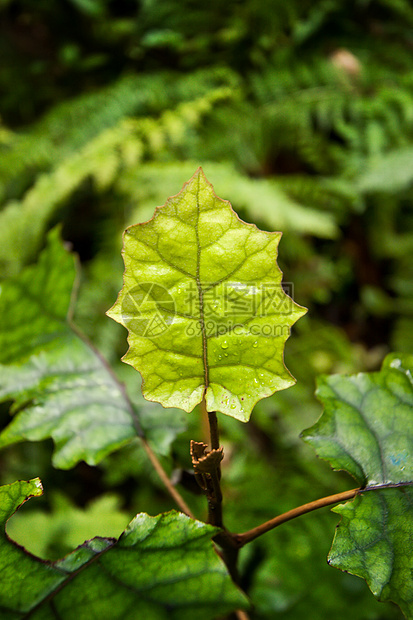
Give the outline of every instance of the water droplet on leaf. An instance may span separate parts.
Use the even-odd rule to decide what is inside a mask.
[[[228,348],[228,344],[226,340],[224,340],[221,344],[221,346],[223,349],[227,349]]]

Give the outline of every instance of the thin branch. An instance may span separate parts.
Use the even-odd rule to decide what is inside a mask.
[[[329,496],[316,500],[295,508],[272,519],[244,533],[234,535],[235,540],[240,548],[255,539],[269,531],[284,523],[314,510],[354,498],[354,497],[367,489],[357,488]]]
[[[182,512],[186,514],[193,519],[195,518],[190,509],[183,498],[171,482],[168,476],[157,457],[145,438],[141,438],[145,450],[151,462],[159,477],[165,486],[168,492]]]
[[[358,488],[327,496],[300,506],[278,516],[244,533],[238,534],[231,534],[227,532],[227,536],[229,536],[238,548],[238,549],[260,536],[286,522],[317,509],[352,499],[358,495],[364,493],[396,488],[402,488],[408,486],[413,486],[413,480],[408,482],[390,483],[386,483]]]
[[[124,399],[134,427],[136,434],[140,439],[144,438],[144,434],[137,415],[127,392],[125,385],[118,377],[114,370],[99,350],[89,339],[72,321],[68,319],[69,326],[76,335],[83,341],[86,346],[88,346],[98,359],[116,384]]]
[[[154,468],[158,474],[166,489],[180,510],[192,518],[195,518],[185,501],[177,490],[173,485],[158,458],[148,443],[146,439],[137,414],[130,399],[124,384],[119,379],[114,371],[102,354],[76,326],[70,320],[68,322],[71,328],[80,339],[93,351],[112,378],[116,383],[124,399],[133,423],[136,434],[142,442],[145,450]]]

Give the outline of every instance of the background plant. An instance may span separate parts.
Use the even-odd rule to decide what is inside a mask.
[[[0,295],[0,315],[2,320],[0,400],[12,399],[13,419],[0,435],[0,447],[49,438],[54,440],[54,465],[66,469],[82,460],[93,465],[137,436],[156,473],[182,513],[170,512],[151,517],[141,511],[118,537],[93,537],[56,562],[44,561],[12,542],[4,527],[23,502],[42,493],[40,478],[1,486],[0,562],[5,586],[0,595],[0,606],[6,617],[70,617],[101,614],[114,620],[146,614],[150,617],[190,618],[195,612],[206,620],[233,611],[238,618],[248,618],[242,609],[251,607],[243,592],[238,563],[239,550],[284,523],[317,509],[341,502],[334,510],[342,514],[328,562],[365,579],[378,600],[396,602],[409,618],[413,607],[412,556],[412,439],[410,425],[413,406],[412,355],[387,355],[381,372],[347,376],[333,375],[320,381],[318,393],[325,408],[322,418],[302,435],[333,468],[345,470],[356,479],[360,487],[297,506],[242,533],[227,530],[222,512],[221,463],[223,459],[217,412],[247,422],[256,402],[295,383],[283,362],[283,348],[292,324],[306,312],[281,289],[281,273],[276,263],[280,233],[263,231],[239,219],[228,202],[217,197],[200,168],[178,195],[171,197],[147,223],[129,227],[124,233],[124,285],[109,315],[128,329],[129,352],[122,358],[142,373],[142,396],[168,408],[176,406],[190,413],[198,404],[209,439],[190,442],[194,481],[208,501],[207,523],[195,522],[191,508],[168,477],[151,444],[163,419],[178,434],[180,420],[155,411],[146,419],[96,349],[78,332],[71,319],[75,295],[76,272],[74,258],[61,245],[57,229],[52,231],[37,264],[4,282]]]
[[[408,2],[293,2],[212,3],[195,9],[191,2],[72,2],[56,5],[13,0],[1,3],[2,88],[0,253],[3,277],[10,277],[35,260],[45,243],[45,234],[57,221],[63,222],[63,236],[79,254],[84,267],[75,321],[128,382],[132,375],[116,363],[125,350],[123,330],[103,317],[120,287],[120,233],[127,224],[148,219],[155,204],[160,204],[189,178],[200,162],[220,197],[229,198],[245,220],[269,230],[283,230],[280,264],[286,281],[295,282],[295,298],[309,309],[286,350],[286,361],[298,385],[257,405],[254,418],[245,428],[224,419],[222,433],[229,459],[225,476],[228,495],[238,488],[227,517],[229,526],[247,530],[274,513],[273,487],[277,486],[277,512],[355,484],[343,476],[340,482],[298,439],[299,432],[317,419],[320,409],[313,396],[315,374],[377,369],[388,350],[411,351],[412,292],[410,251],[412,244],[411,192],[412,88],[410,72],[412,11]],[[38,476],[48,481],[48,495],[25,506],[46,555],[57,557],[85,539],[88,519],[95,522],[94,502],[104,502],[115,523],[145,509],[153,515],[172,507],[142,452],[130,444],[94,468],[81,463],[68,473],[50,468],[51,446],[44,441],[5,449],[1,455],[1,483]],[[397,617],[398,611],[376,603],[361,582],[324,566],[329,544],[323,532],[338,520],[327,512],[296,521],[254,543],[242,557],[244,583],[256,604],[258,617],[295,617],[311,613],[313,618],[352,613],[356,617]],[[180,416],[182,435],[167,426],[158,430],[157,440],[166,470],[185,480],[190,464],[187,452],[188,439],[200,435],[192,417]],[[70,525],[59,526],[59,516],[68,505],[79,530],[77,539]],[[258,452],[266,464],[264,485],[262,464],[256,461]],[[139,409],[150,417],[150,409],[140,401]],[[1,414],[4,426],[8,420],[7,406]],[[45,530],[44,519],[56,526]]]

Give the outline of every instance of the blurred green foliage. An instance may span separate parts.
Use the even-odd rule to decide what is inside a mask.
[[[259,404],[248,425],[221,418],[226,460],[224,468],[225,514],[229,528],[240,531],[293,506],[353,485],[353,481],[329,471],[298,439],[299,431],[313,423],[321,411],[313,396],[316,374],[377,369],[388,350],[413,350],[413,29],[413,9],[409,0],[213,0],[207,4],[187,0],[0,0],[0,276],[9,277],[37,259],[49,228],[62,221],[64,237],[78,253],[84,267],[75,321],[136,392],[140,384],[132,371],[118,363],[126,342],[125,331],[104,316],[122,285],[121,232],[129,224],[145,220],[202,165],[217,194],[230,200],[243,218],[269,230],[283,230],[279,261],[286,282],[293,282],[295,301],[310,308],[287,343],[286,363],[298,381],[296,386]],[[325,561],[337,517],[325,511],[283,526],[245,549],[242,558],[243,583],[256,606],[255,618],[343,618],[387,620],[401,617],[395,608],[376,603],[363,582],[327,567]],[[63,505],[71,506],[68,516],[96,499],[116,518],[143,510],[153,514],[173,507],[141,451],[133,444],[105,459],[97,469],[81,464],[68,473],[51,469],[49,443],[10,447],[0,454],[0,483],[40,475],[47,491],[42,501],[46,515],[60,525]],[[186,417],[188,428],[162,457],[166,468],[190,488],[188,440],[203,438],[197,414]],[[18,513],[35,531],[41,521],[28,505]],[[203,515],[203,501],[184,489],[185,499]],[[42,543],[44,550],[56,549],[57,525]],[[72,538],[62,535],[60,552],[64,553]],[[1,422],[6,425],[7,410],[0,410]],[[105,501],[108,492],[119,502]]]

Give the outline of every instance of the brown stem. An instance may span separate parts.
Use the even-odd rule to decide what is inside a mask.
[[[209,491],[207,490],[206,494],[208,503],[208,522],[223,529],[213,540],[221,547],[221,554],[231,576],[235,583],[239,583],[239,578],[237,565],[239,550],[236,542],[231,535],[225,528],[223,522],[222,506],[221,475],[221,467],[220,460],[215,460],[208,472],[207,484]],[[207,415],[209,424],[211,453],[215,451],[223,451],[220,447],[219,432],[217,417],[216,412],[207,412],[205,399],[203,399],[201,406],[203,413]]]
[[[206,495],[208,503],[208,523],[223,528],[222,509],[222,495],[220,483],[221,473],[220,459],[210,459],[208,470],[205,477]],[[211,453],[220,450],[219,433],[217,418],[216,412],[211,412],[207,411],[206,402],[204,397],[201,404],[201,408],[203,415],[207,414],[209,425]]]
[[[190,445],[190,449],[195,476],[200,487],[206,496],[208,503],[208,508],[209,512],[208,523],[221,528],[223,527],[222,520],[222,496],[219,477],[220,467],[220,463],[223,457],[223,452],[222,448],[209,450],[207,444],[200,442],[196,442],[192,440]]]
[[[322,498],[297,507],[270,520],[244,533],[234,535],[234,538],[239,548],[278,526],[286,522],[302,515],[320,508],[351,499],[365,489],[357,488]]]
[[[219,449],[219,434],[217,418],[216,412],[208,412],[208,417],[210,432],[210,439],[211,449]]]
[[[224,562],[233,581],[238,585],[240,585],[240,581],[238,569],[238,564],[239,548],[236,535],[234,536],[224,529],[213,538],[214,542],[220,547],[219,552]]]

